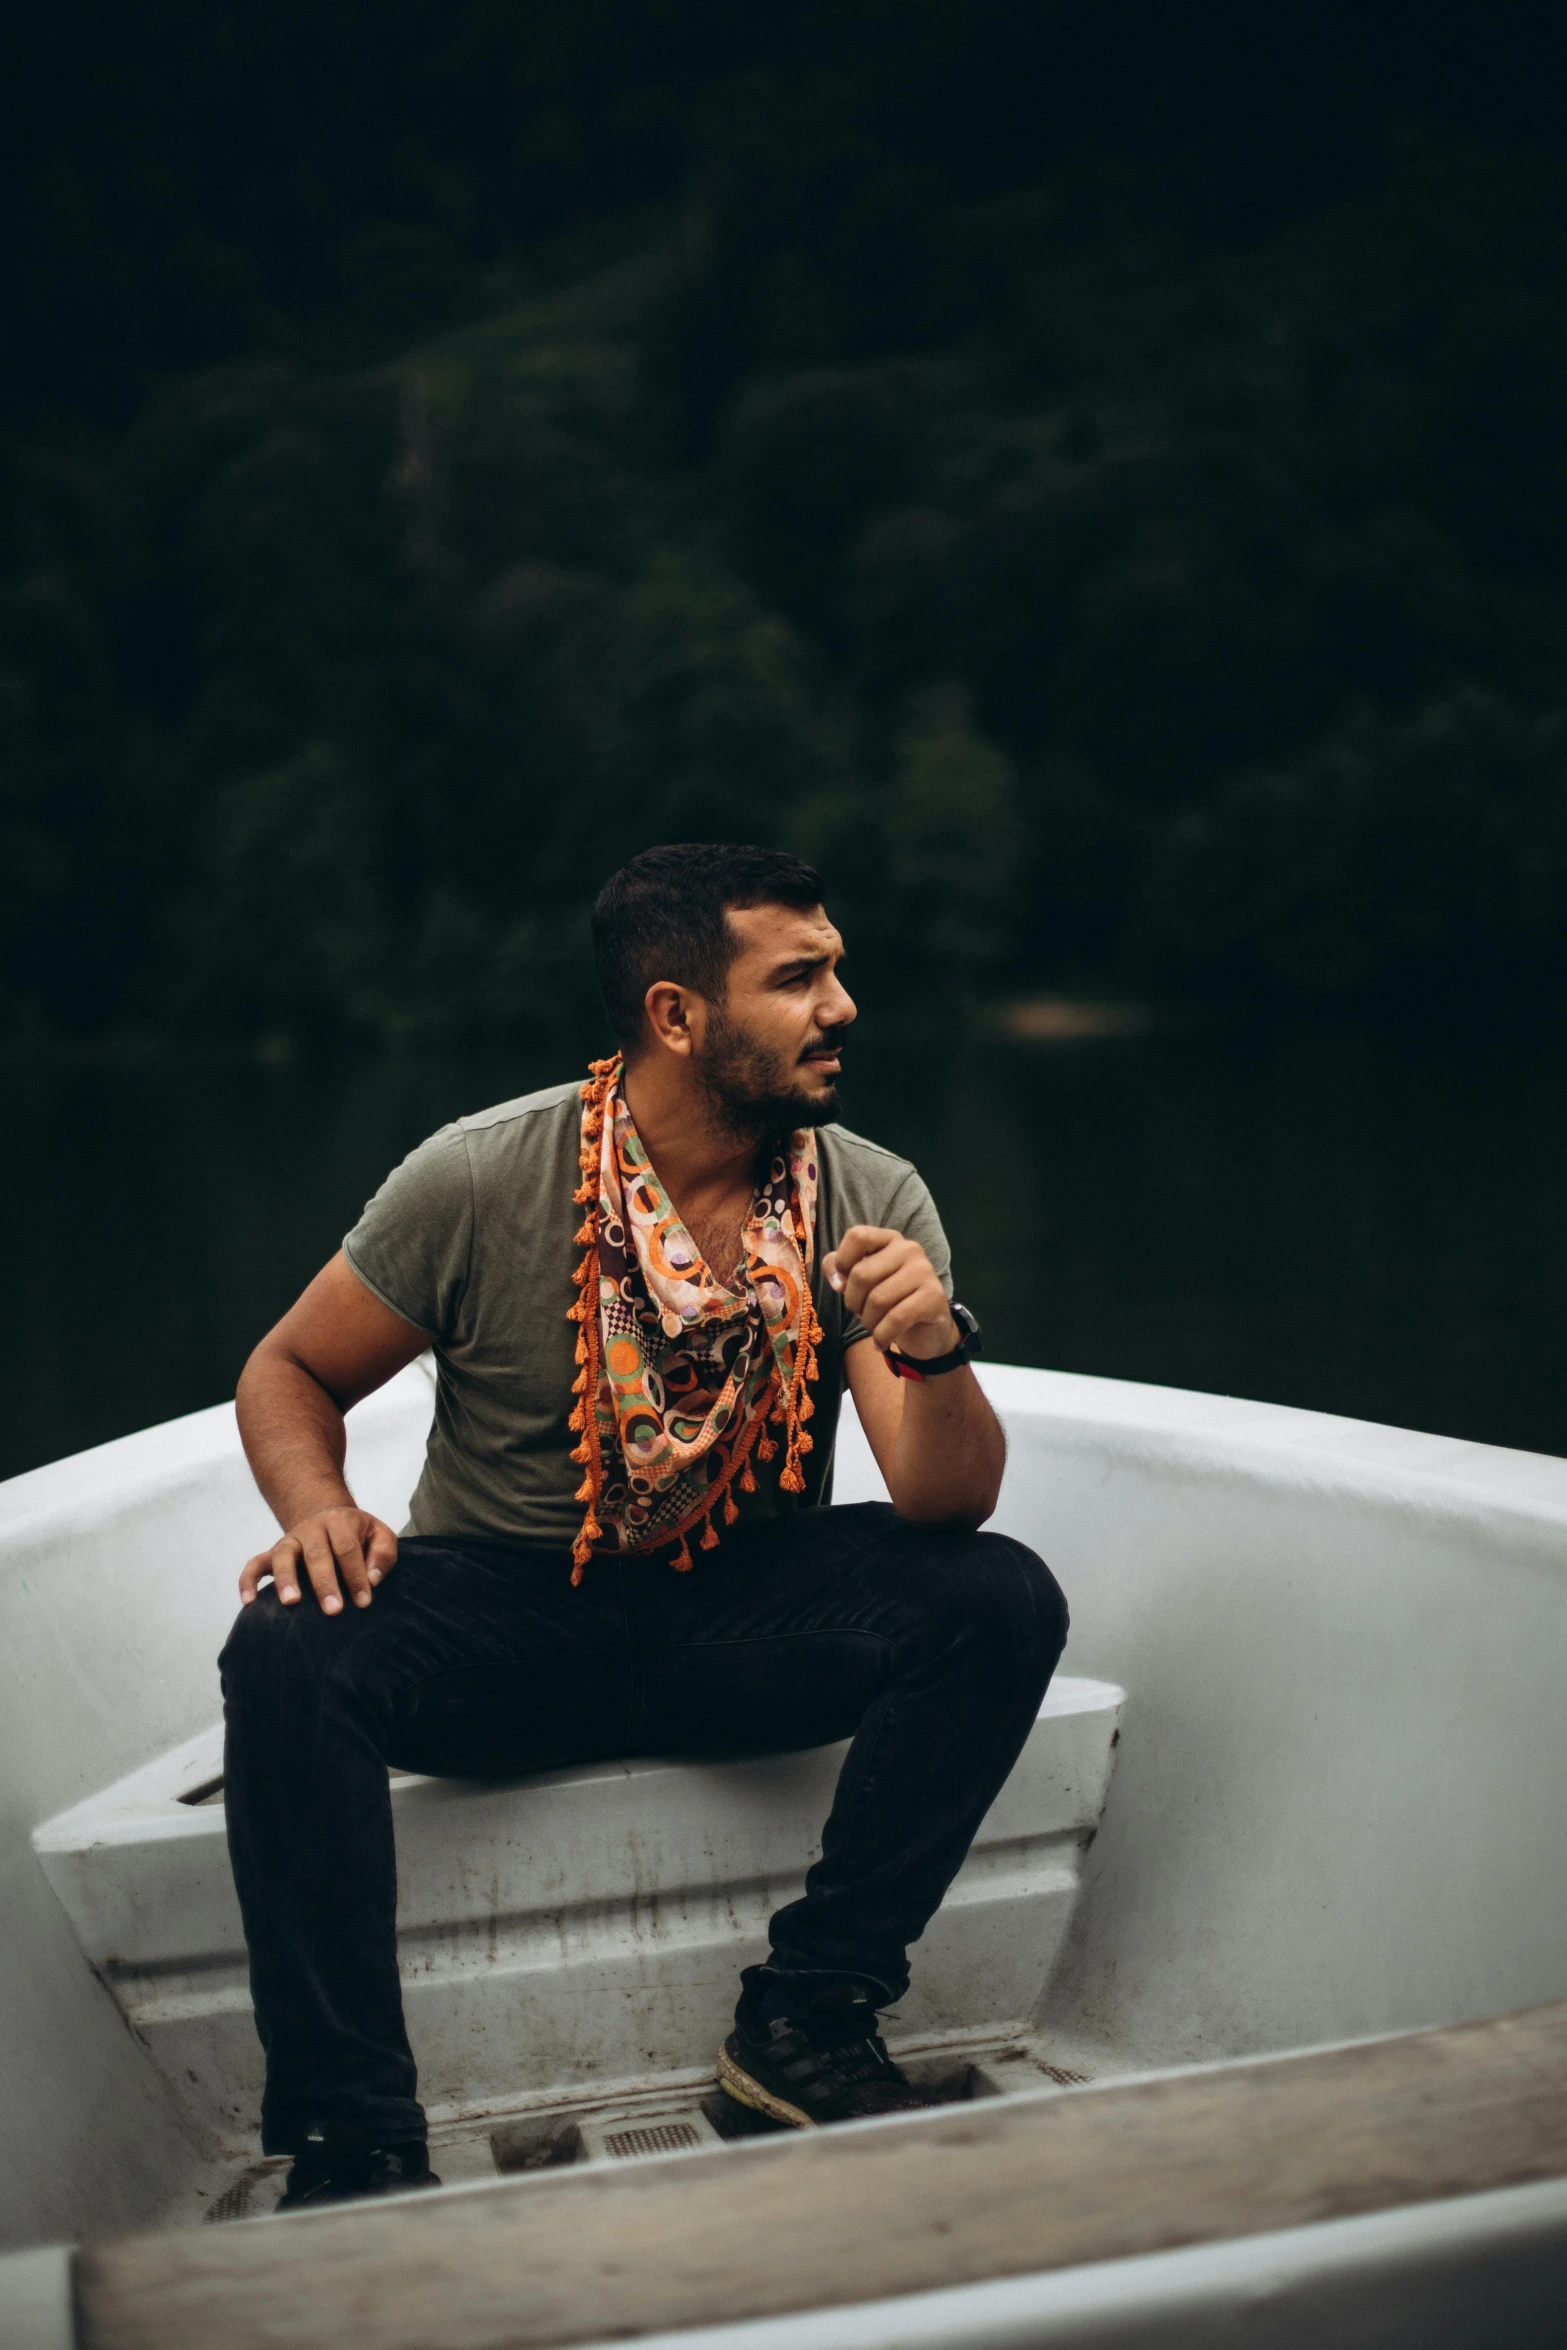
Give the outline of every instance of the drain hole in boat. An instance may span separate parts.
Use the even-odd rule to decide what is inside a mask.
[[[580,2123],[557,2116],[543,2116],[505,2124],[490,2133],[490,2147],[497,2171],[504,2173],[530,2172],[577,2163],[584,2159],[585,2151]]]
[[[643,2127],[631,2127],[604,2133],[604,2146],[608,2155],[617,2159],[667,2152],[700,2145],[704,2141],[696,2127],[689,2121],[672,2121]]]
[[[223,2224],[249,2217],[253,2195],[254,2181],[248,2174],[233,2184],[206,2209],[205,2222]]]
[[[901,2068],[912,2084],[940,2103],[963,2102],[994,2097],[1002,2093],[980,2065],[969,2060],[938,2055],[932,2057],[899,2059]]]

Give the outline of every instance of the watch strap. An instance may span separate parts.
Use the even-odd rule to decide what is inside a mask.
[[[918,1359],[905,1356],[890,1347],[883,1358],[894,1375],[918,1383],[967,1366],[982,1349],[982,1334],[976,1316],[954,1299],[949,1309],[960,1333],[959,1343],[945,1354],[934,1358]]]

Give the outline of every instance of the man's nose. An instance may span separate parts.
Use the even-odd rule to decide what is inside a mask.
[[[849,1026],[857,1017],[857,1007],[840,981],[833,977],[827,1001],[823,1007],[822,1021],[823,1027],[834,1028]]]

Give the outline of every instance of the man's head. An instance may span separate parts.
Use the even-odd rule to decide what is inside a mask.
[[[749,846],[682,844],[648,849],[619,870],[602,889],[592,915],[599,983],[612,1026],[630,1064],[656,1052],[686,1063],[718,1121],[735,1134],[756,1134],[829,1121],[837,1115],[838,1048],[856,1010],[837,976],[843,942],[823,911],[821,876],[788,853]]]

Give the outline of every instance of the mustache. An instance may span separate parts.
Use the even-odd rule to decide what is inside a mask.
[[[825,1031],[803,1049],[799,1058],[801,1063],[815,1053],[826,1051],[837,1055],[843,1052],[849,1032],[846,1027]]]

